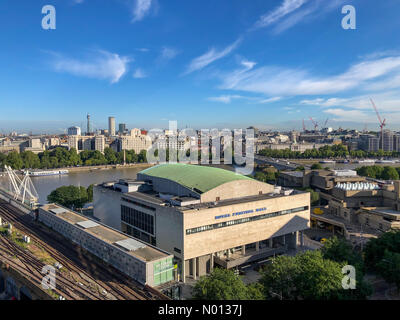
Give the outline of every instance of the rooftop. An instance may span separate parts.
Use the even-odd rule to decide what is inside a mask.
[[[54,204],[47,204],[42,207],[42,209],[52,213],[64,220],[83,229],[88,233],[103,241],[116,246],[141,260],[148,261],[156,260],[168,256],[169,254],[165,252],[131,237],[119,231],[102,224],[89,219],[88,218],[70,210]]]
[[[231,171],[213,167],[176,163],[178,164],[163,164],[152,167],[139,172],[139,174],[147,175],[153,177],[164,178],[175,182],[183,186],[193,190],[195,189],[202,193],[209,191],[225,183],[238,180],[253,180],[253,179]]]

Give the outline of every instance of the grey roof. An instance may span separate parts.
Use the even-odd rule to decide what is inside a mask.
[[[87,221],[82,221],[75,224],[85,229],[91,228],[94,227],[99,226],[99,224],[95,222],[90,220],[85,220]]]
[[[59,214],[62,213],[67,212],[67,210],[63,208],[59,207],[58,208],[50,209],[49,211],[55,214]]]
[[[115,244],[123,248],[128,251],[134,251],[146,247],[146,245],[142,243],[131,238],[127,238],[127,239],[115,242]]]

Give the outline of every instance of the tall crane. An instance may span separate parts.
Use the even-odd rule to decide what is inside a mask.
[[[386,120],[385,118],[382,120],[375,104],[371,97],[370,100],[376,113],[378,119],[380,124],[381,134],[381,146],[383,151],[384,146],[383,131],[383,129],[386,125]]]
[[[312,122],[314,126],[314,130],[317,131],[318,125],[318,123],[311,118],[313,117],[309,117]]]
[[[327,118],[324,124],[324,127],[325,129],[328,122],[329,118]]]
[[[305,123],[303,118],[302,122],[303,128],[303,132],[306,132],[306,128]]]

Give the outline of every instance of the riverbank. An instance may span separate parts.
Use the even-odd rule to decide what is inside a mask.
[[[106,165],[88,166],[72,167],[60,168],[55,169],[57,170],[67,170],[70,172],[79,172],[103,170],[116,169],[137,168],[147,168],[153,166],[153,164],[145,163],[130,163],[132,164],[120,165],[122,164],[112,165]]]

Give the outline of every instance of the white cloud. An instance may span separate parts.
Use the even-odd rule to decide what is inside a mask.
[[[138,68],[139,69],[136,69],[133,75],[133,77],[137,79],[146,78],[147,76],[147,75],[142,69]]]
[[[225,104],[231,103],[232,100],[237,99],[248,99],[248,98],[243,96],[237,95],[220,95],[222,96],[214,97],[210,97],[206,99],[210,101],[218,102],[227,103]]]
[[[220,59],[226,56],[232,52],[239,44],[241,40],[240,38],[233,43],[224,49],[219,51],[214,48],[212,48],[204,54],[192,60],[184,74],[188,74],[194,71],[199,70],[214,62],[215,61]]]
[[[299,23],[309,21],[317,18],[337,8],[346,1],[344,0],[330,0],[329,2],[325,0],[284,0],[279,7],[261,16],[252,29],[267,27],[273,28],[273,33],[278,34],[290,28]]]
[[[347,91],[351,89],[370,89],[373,84],[372,80],[379,81],[392,79],[391,83],[392,87],[397,87],[398,76],[400,76],[400,56],[364,61],[363,61],[352,66],[346,71],[340,74],[331,76],[325,76],[313,75],[307,70],[289,68],[274,66],[267,66],[254,68],[254,64],[246,66],[242,64],[245,67],[221,75],[222,80],[221,89],[227,89],[261,93],[271,96],[306,95],[329,94]]]
[[[141,21],[150,11],[152,3],[152,0],[135,0],[133,6],[133,18],[132,22],[134,22]]]
[[[127,72],[128,64],[131,60],[127,57],[122,56],[102,50],[96,50],[86,60],[80,60],[66,57],[60,54],[53,53],[53,59],[51,64],[55,71],[68,73],[77,76],[100,79],[106,79],[113,83],[117,83],[123,75]]]
[[[285,16],[289,14],[302,6],[307,0],[284,0],[282,4],[277,8],[260,17],[258,21],[256,22],[255,27],[258,28],[265,27],[270,25],[276,22]]]
[[[169,60],[175,58],[179,53],[179,51],[173,48],[169,47],[163,47],[161,53],[161,58],[165,60]]]
[[[282,99],[281,97],[273,97],[265,99],[264,99],[258,102],[263,104],[267,103],[270,103],[278,101]]]

